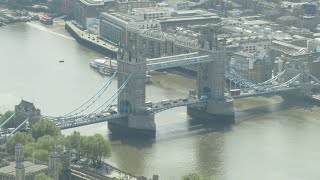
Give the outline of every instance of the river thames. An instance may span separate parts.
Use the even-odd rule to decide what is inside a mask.
[[[189,118],[184,107],[168,110],[156,115],[157,135],[156,139],[152,141],[140,140],[112,140],[112,157],[106,161],[121,169],[139,175],[144,175],[150,177],[154,174],[159,174],[162,180],[178,180],[181,176],[190,172],[196,172],[208,176],[214,176],[220,180],[237,180],[241,179],[250,180],[262,180],[279,179],[284,180],[301,179],[316,180],[320,179],[320,173],[319,169],[320,161],[320,117],[319,108],[302,103],[296,104],[282,104],[280,96],[272,98],[252,98],[236,102],[236,108],[241,109],[247,109],[251,107],[263,106],[257,109],[237,112],[236,124],[229,127],[207,126]],[[75,108],[96,92],[108,79],[89,67],[89,61],[104,56],[81,46],[63,30],[63,26],[46,27],[37,23],[28,23],[26,24],[15,24],[0,28],[0,111],[3,112],[14,107],[22,98],[34,102],[36,107],[41,109],[41,114],[55,116],[64,114]],[[152,75],[153,84],[147,86],[147,100],[159,101],[160,100],[187,96],[188,90],[195,87],[194,81],[176,75],[166,74]],[[68,135],[75,130],[84,135],[102,134],[105,138],[109,140],[109,133],[106,122],[92,125],[65,130],[61,133]],[[116,91],[116,80],[114,80],[109,92]],[[58,61],[64,59],[64,64]]]

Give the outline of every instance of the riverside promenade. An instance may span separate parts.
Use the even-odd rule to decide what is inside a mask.
[[[81,44],[89,48],[97,51],[111,58],[116,58],[117,53],[118,49],[117,47],[104,40],[99,38],[98,36],[84,31],[77,26],[76,25],[74,22],[70,21],[66,21],[65,24],[65,28],[67,31],[69,33]]]

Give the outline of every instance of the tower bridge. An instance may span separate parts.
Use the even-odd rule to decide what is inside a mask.
[[[141,133],[148,136],[155,136],[156,126],[154,119],[155,114],[171,108],[182,106],[187,106],[187,113],[192,117],[204,119],[211,121],[218,120],[230,123],[234,123],[234,118],[233,99],[267,95],[271,95],[288,91],[297,90],[306,95],[312,95],[314,87],[319,88],[320,81],[315,77],[308,73],[303,66],[295,75],[291,71],[289,77],[286,70],[264,82],[255,84],[246,79],[236,72],[233,68],[226,65],[226,53],[224,45],[215,38],[210,38],[198,47],[202,47],[196,52],[189,53],[172,56],[167,56],[156,58],[148,58],[139,47],[131,41],[126,48],[120,48],[117,57],[117,71],[101,89],[88,100],[72,111],[61,116],[55,117],[44,116],[42,117],[50,119],[63,129],[108,121],[108,127],[114,133]],[[146,71],[176,67],[196,64],[197,72],[197,90],[192,93],[187,97],[159,102],[155,102],[150,105],[146,105],[146,87],[145,83]],[[97,104],[99,99],[105,94],[115,76],[117,76],[118,88],[111,96],[95,109],[90,110],[93,104]],[[230,93],[233,87],[226,85],[226,78],[233,82],[238,91],[234,94]],[[117,100],[117,113],[113,113],[109,111],[112,105]],[[6,124],[12,117],[5,121]]]

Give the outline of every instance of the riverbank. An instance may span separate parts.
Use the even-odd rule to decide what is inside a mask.
[[[194,172],[207,176],[214,176],[218,179],[251,179],[267,180],[274,179],[289,180],[295,178],[317,180],[320,176],[317,166],[320,162],[318,137],[320,136],[320,107],[303,107],[294,105],[290,109],[283,109],[276,106],[261,107],[259,110],[267,113],[259,113],[254,110],[244,114],[244,118],[240,120],[236,116],[237,123],[229,128],[209,127],[201,123],[196,119],[192,120],[187,116],[185,107],[179,107],[162,112],[156,115],[157,137],[152,141],[123,139],[119,140],[112,139],[106,123],[100,123],[61,131],[66,136],[74,131],[78,131],[83,135],[101,134],[112,143],[112,155],[106,162],[122,170],[138,175],[150,177],[154,174],[159,174],[161,180],[176,180],[190,172]],[[42,114],[55,116],[64,114],[77,107],[93,95],[109,79],[92,70],[88,65],[92,59],[100,58],[104,56],[77,43],[64,29],[64,22],[60,21],[58,28],[56,23],[52,26],[46,26],[37,22],[27,23],[20,23],[0,28],[0,45],[1,53],[0,80],[4,85],[0,87],[0,101],[2,105],[11,109],[23,98],[34,102],[35,106],[41,109]],[[151,75],[160,83],[147,84],[147,100],[158,102],[164,99],[174,99],[187,96],[189,88],[194,88],[189,79],[171,74]],[[115,80],[110,86],[110,92],[116,91],[118,87]],[[241,102],[243,108],[251,106],[247,99]],[[60,59],[65,59],[65,63],[58,63]],[[259,114],[252,117],[249,113]],[[61,37],[61,32],[68,35]],[[101,102],[106,102],[104,97]],[[269,102],[268,98],[262,98]]]
[[[100,38],[96,35],[88,33],[89,32],[84,31],[78,27],[77,27],[75,23],[71,21],[66,21],[65,24],[65,29],[81,44],[102,54],[106,55],[111,58],[116,58],[117,54],[118,48],[114,46],[108,42]]]
[[[21,22],[27,22],[34,21],[39,19],[39,16],[36,14],[29,13],[28,11],[24,10],[8,10],[10,9],[0,7],[0,26],[4,26],[9,24]]]

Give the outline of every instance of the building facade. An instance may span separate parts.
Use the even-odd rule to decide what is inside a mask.
[[[87,27],[87,18],[98,18],[101,11],[102,13],[104,6],[104,1],[102,0],[98,1],[92,0],[72,0],[72,8],[71,12],[74,19],[78,26],[84,29]]]
[[[271,78],[272,77],[273,63],[271,59],[267,54],[265,50],[261,50],[253,54],[245,52],[236,52],[231,55],[230,62],[230,66],[243,77],[254,83],[260,83],[265,81]]]

